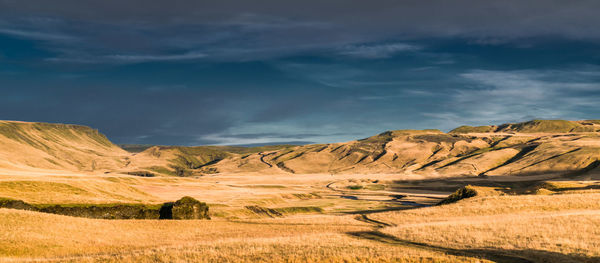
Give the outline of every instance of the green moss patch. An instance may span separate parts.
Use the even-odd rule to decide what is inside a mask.
[[[34,210],[37,209],[33,206],[21,200],[18,200],[6,198],[0,198],[0,208],[20,209],[21,210]]]
[[[305,206],[301,207],[285,207],[272,209],[282,214],[289,214],[308,213],[322,213],[323,211],[324,210],[320,207],[312,206]]]
[[[208,213],[209,209],[207,204],[190,197],[185,197],[175,202],[170,202],[162,204],[127,204],[123,203],[109,204],[29,204],[24,201],[6,198],[0,198],[0,208],[5,208],[35,211],[69,216],[82,217],[98,219],[175,219],[179,220],[186,219],[210,219]]]
[[[363,186],[361,185],[350,185],[345,188],[347,188],[351,190],[358,190],[363,189]]]
[[[470,198],[475,196],[478,194],[476,190],[472,187],[468,185],[459,189],[455,192],[444,199],[440,202],[437,204],[440,205],[454,203],[466,198]]]
[[[210,219],[208,212],[208,208],[207,204],[199,201],[191,197],[186,196],[172,204],[171,213],[173,219],[181,220],[188,219]]]
[[[146,171],[131,171],[133,172],[128,172],[125,174],[131,175],[143,177],[155,177],[156,175],[154,173]]]

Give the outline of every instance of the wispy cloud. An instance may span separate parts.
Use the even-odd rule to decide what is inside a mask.
[[[586,71],[568,70],[553,70],[549,71],[535,70],[507,71],[472,70],[459,75],[464,82],[465,88],[455,89],[444,104],[448,112],[424,112],[424,116],[441,120],[448,126],[467,124],[483,124],[522,121],[534,118],[561,119],[583,118],[591,113],[589,106],[596,105],[600,97],[600,82],[596,79],[586,75]]]
[[[234,135],[214,134],[210,134],[208,135],[204,135],[199,138],[201,141],[210,142],[215,145],[252,145],[285,144],[295,144],[295,142],[302,142],[302,144],[309,143],[313,141],[308,141],[302,136],[277,136],[272,134],[270,135],[267,134],[265,135],[254,137],[242,137]]]
[[[338,53],[345,56],[360,58],[371,59],[375,59],[388,58],[398,53],[403,52],[417,51],[422,49],[422,47],[414,45],[402,43],[394,43],[390,44],[386,44],[364,45],[358,45],[346,46]]]
[[[221,132],[202,135],[197,137],[197,141],[205,144],[224,145],[236,145],[281,144],[299,142],[311,143],[334,142],[348,140],[353,140],[361,137],[361,133],[353,130],[343,129],[337,124],[326,124],[328,125],[318,124],[309,128],[311,125],[302,121],[287,121],[285,120],[274,123],[239,123]]]
[[[189,52],[184,54],[164,55],[113,55],[105,56],[106,59],[115,61],[135,63],[142,62],[165,61],[172,61],[191,60],[204,58],[208,55],[200,52]]]
[[[18,29],[14,29],[0,28],[0,34],[8,35],[17,37],[36,40],[55,41],[66,41],[75,40],[75,37],[59,33],[55,33],[38,31],[34,31]]]
[[[48,58],[46,61],[55,62],[65,62],[70,63],[91,64],[106,63],[119,64],[130,64],[150,62],[154,62],[185,61],[201,59],[207,57],[206,53],[196,52],[187,52],[189,53],[179,54],[163,55],[159,54],[151,55],[134,54],[112,55],[93,57],[84,54],[79,56],[73,55],[61,57]]]

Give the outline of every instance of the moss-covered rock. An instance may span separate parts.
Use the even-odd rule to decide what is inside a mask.
[[[21,210],[37,210],[33,206],[23,201],[19,200],[12,199],[6,198],[0,198],[0,208],[20,209]]]
[[[149,205],[141,204],[29,204],[24,201],[6,198],[0,198],[0,208],[5,208],[26,210],[63,215],[99,219],[198,219],[210,219],[207,204],[190,197],[185,197],[175,202],[170,202],[162,204],[153,204]]]
[[[179,200],[174,203],[171,210],[172,218],[177,220],[198,219],[210,219],[208,212],[208,207],[206,203],[197,200],[189,196],[185,196]]]
[[[444,199],[440,202],[437,204],[440,205],[454,203],[461,200],[466,198],[470,198],[476,196],[478,193],[474,188],[469,185],[466,186],[459,189],[455,192]]]
[[[102,219],[160,219],[160,205],[127,204],[108,204],[106,205],[62,205],[40,206],[36,211],[48,213],[80,217]]]

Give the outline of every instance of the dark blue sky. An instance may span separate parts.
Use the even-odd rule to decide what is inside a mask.
[[[156,1],[148,0],[116,1],[58,0],[50,2],[41,0],[23,1],[0,0],[0,119],[84,124],[96,128],[118,143],[180,144],[185,145],[220,144],[261,144],[282,142],[335,142],[367,137],[386,130],[435,128],[447,130],[463,124],[478,125],[519,121],[537,118],[554,119],[600,119],[600,30],[599,1],[480,1],[472,0],[442,1],[274,1]]]

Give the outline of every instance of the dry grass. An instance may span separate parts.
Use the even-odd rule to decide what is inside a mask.
[[[573,260],[592,262],[600,260],[600,194],[594,193],[580,194],[552,195],[495,196],[482,197],[464,200],[454,204],[408,211],[383,213],[371,216],[376,219],[395,224],[393,227],[385,228],[381,231],[401,239],[436,246],[454,249],[487,249],[522,255],[530,259],[542,262],[562,262]]]
[[[351,233],[373,233],[377,224],[360,222],[350,215],[341,215],[340,211],[372,210],[381,208],[381,200],[401,192],[393,192],[389,175],[268,175],[226,174],[193,178],[154,177],[146,178],[114,174],[77,174],[39,171],[33,174],[16,172],[0,174],[0,197],[12,197],[36,203],[86,203],[135,202],[148,203],[173,201],[187,194],[210,204],[213,221],[104,220],[85,219],[0,208],[0,261],[27,261],[31,260],[131,262],[212,262],[216,261],[243,262],[259,261],[282,262],[359,262],[430,262],[485,261],[477,258],[491,259],[488,252],[518,255],[539,261],[561,262],[572,260],[593,262],[599,256],[600,238],[600,193],[594,193],[597,182],[549,182],[549,195],[501,195],[494,188],[474,187],[482,194],[449,205],[394,212],[368,214],[369,218],[395,225],[378,230],[402,240],[420,243],[419,245],[358,236]],[[258,205],[283,211],[283,218],[267,218],[245,209],[247,205]],[[341,195],[353,195],[362,199],[356,200],[340,198]],[[348,189],[349,184],[365,186],[359,190]],[[386,185],[381,189],[369,189],[374,185]],[[315,208],[305,215],[306,207]]]
[[[516,256],[542,262],[559,262],[572,261],[595,262],[600,255],[600,193],[584,193],[549,195],[482,195],[453,204],[419,209],[370,214],[369,218],[395,225],[378,230],[403,241],[394,244],[382,240],[357,237],[351,233],[374,231],[375,225],[358,221],[352,216],[324,214],[300,215],[277,218],[246,217],[245,219],[200,221],[114,220],[96,220],[5,209],[0,210],[0,261],[28,261],[32,260],[128,262],[252,262],[256,261],[285,262],[481,262],[492,253]],[[567,186],[584,184],[575,182]],[[405,241],[420,244],[401,243]]]
[[[210,221],[96,220],[69,217],[14,210],[0,209],[0,253],[4,260],[21,261],[40,259],[47,260],[76,261],[153,262],[179,262],[194,261],[203,262],[226,261],[231,262],[250,261],[290,262],[345,261],[384,262],[389,261],[418,262],[425,261],[448,262],[464,261],[477,262],[477,259],[449,256],[439,252],[380,244],[376,242],[351,237],[345,232],[367,230],[371,227],[348,216],[315,216],[294,218],[259,220],[244,222]]]
[[[160,201],[156,198],[125,183],[114,177],[95,177],[91,176],[82,178],[70,178],[66,177],[56,178],[42,178],[38,177],[33,180],[30,177],[25,180],[20,180],[17,176],[11,180],[0,180],[0,197],[12,198],[22,200],[33,203],[100,203],[121,202],[130,203],[149,202],[156,203]]]

